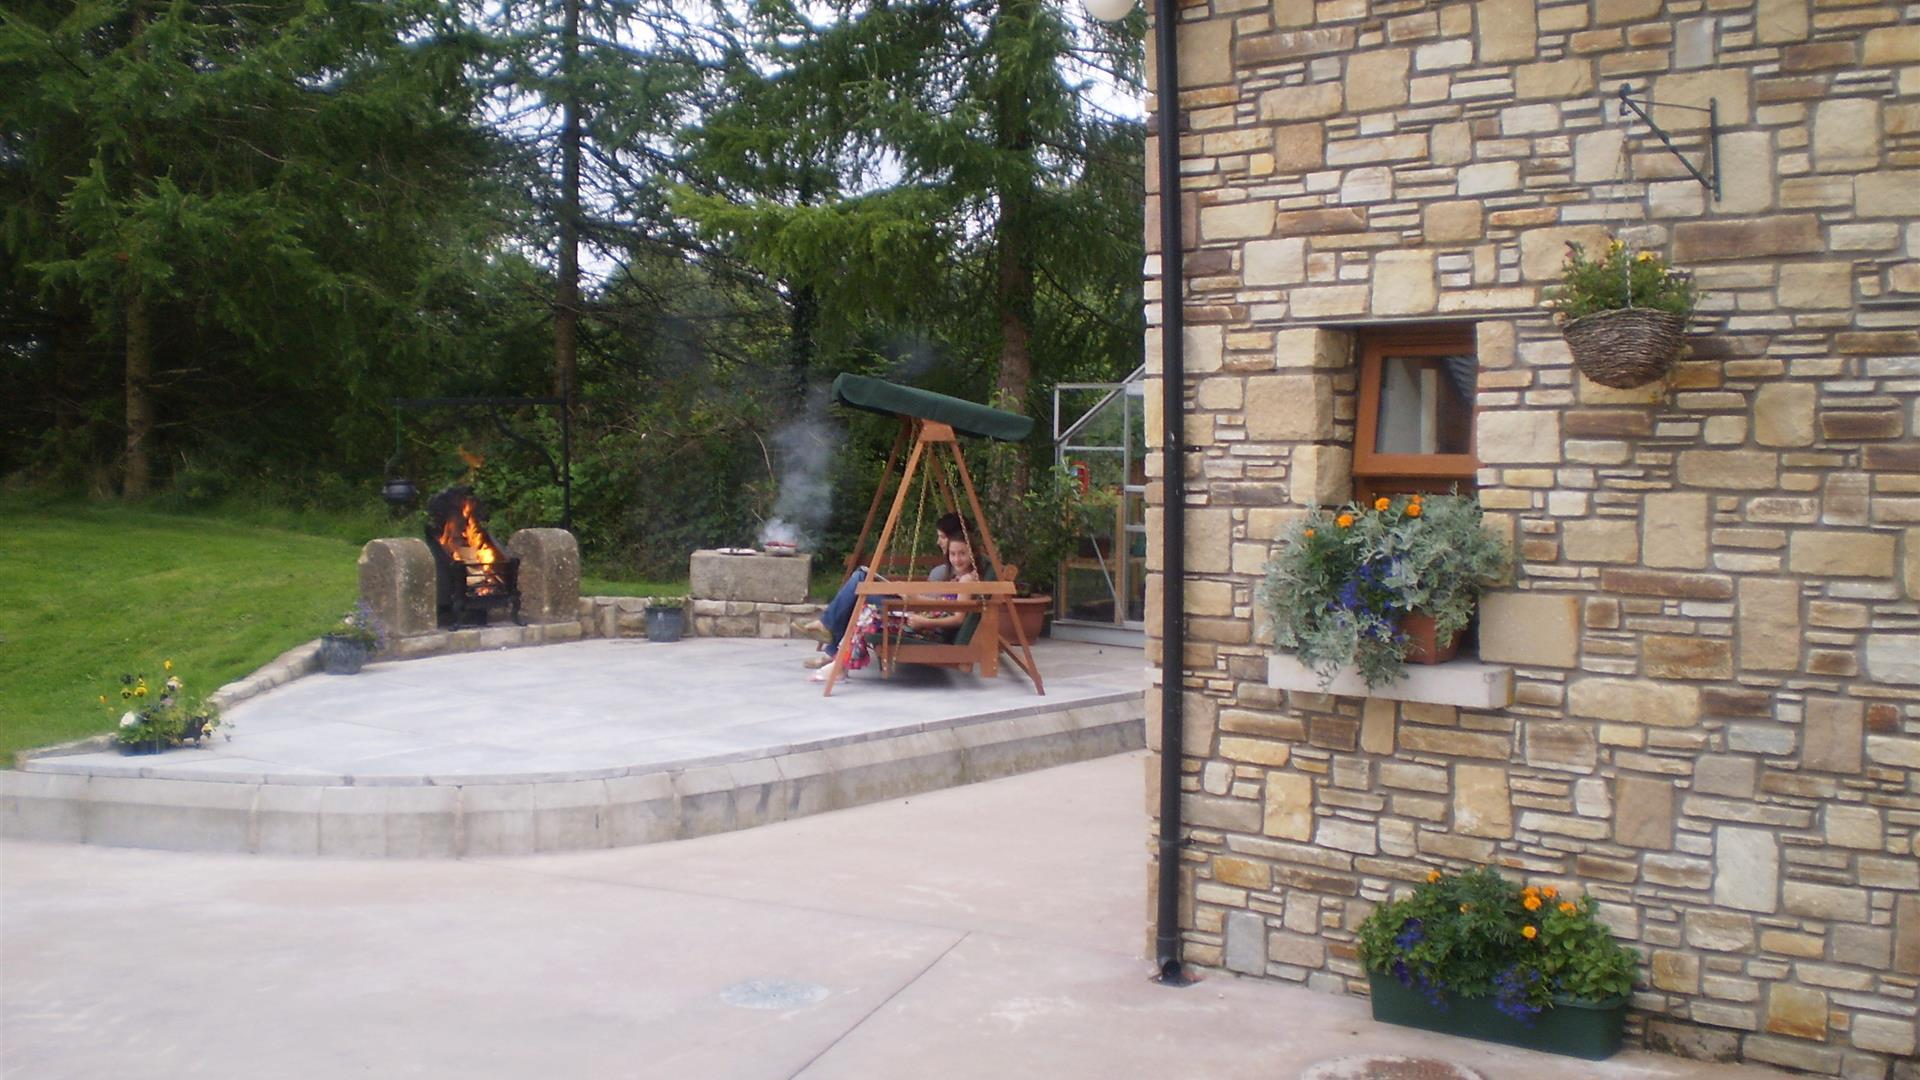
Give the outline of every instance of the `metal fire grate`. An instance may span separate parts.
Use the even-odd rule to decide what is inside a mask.
[[[521,598],[518,582],[520,559],[509,554],[486,530],[488,514],[484,504],[469,487],[455,486],[436,495],[427,503],[426,539],[435,559],[437,574],[437,609],[439,626],[458,628],[467,625],[485,625],[493,611],[506,610],[516,624],[524,624],[520,614]]]

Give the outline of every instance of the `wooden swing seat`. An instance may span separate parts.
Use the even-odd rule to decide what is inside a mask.
[[[951,640],[888,629],[868,635],[884,678],[904,663],[977,671],[984,677],[997,677],[1002,654],[1028,676],[1038,694],[1044,694],[1043,682],[1029,644],[1011,611],[1016,568],[1001,563],[958,442],[956,431],[1015,441],[1031,432],[1031,419],[962,400],[846,373],[834,381],[834,397],[842,404],[899,418],[900,430],[846,568],[849,574],[863,563],[888,574],[923,572],[944,562],[940,557],[901,556],[890,550],[909,491],[924,461],[946,455],[959,477],[961,492],[956,492],[944,469],[935,470],[947,511],[960,511],[958,495],[964,492],[977,542],[975,556],[982,580],[969,582],[889,579],[872,573],[856,587],[856,615],[869,602],[879,603],[883,628],[890,624],[892,616],[934,611],[968,613]],[[845,672],[855,635],[848,632],[827,669],[825,695]],[[862,558],[881,501],[891,488],[893,502],[869,558]],[[896,484],[893,473],[904,449],[907,457]],[[1013,627],[1013,640],[1002,637],[1001,626]]]

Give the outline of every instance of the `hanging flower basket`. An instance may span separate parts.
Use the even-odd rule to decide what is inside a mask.
[[[1592,381],[1615,389],[1631,389],[1663,379],[1681,353],[1686,317],[1657,309],[1633,308],[1602,311],[1573,320],[1562,328],[1577,368]]]

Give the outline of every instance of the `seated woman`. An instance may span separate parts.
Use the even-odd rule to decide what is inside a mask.
[[[820,619],[800,628],[825,638],[821,651],[804,659],[803,665],[809,668],[818,668],[830,663],[854,615],[858,586],[867,579],[868,567],[861,566],[851,574],[827,606]],[[961,580],[960,573],[974,571],[970,541],[972,533],[959,513],[948,513],[936,521],[937,544],[944,562],[930,570],[927,581]],[[961,571],[954,567],[953,550],[955,544],[966,547],[967,570]]]
[[[862,670],[871,663],[873,655],[869,639],[878,635],[910,633],[923,637],[949,637],[963,625],[967,617],[967,612],[892,612],[882,615],[882,607],[871,603],[861,610],[853,630],[854,637],[845,667],[847,671]],[[972,582],[981,580],[974,563],[971,546],[964,541],[950,541],[947,545],[947,562],[935,570],[947,570],[952,575],[934,579],[958,582]],[[826,670],[816,670],[811,681],[826,681]],[[824,661],[816,666],[823,669],[832,659],[834,653],[823,653]],[[947,599],[958,598],[950,594]]]

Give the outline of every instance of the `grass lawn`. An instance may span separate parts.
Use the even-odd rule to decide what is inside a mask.
[[[122,672],[144,672],[155,685],[164,660],[172,660],[190,695],[203,694],[258,668],[284,650],[316,637],[336,623],[357,597],[357,555],[369,527],[387,536],[407,531],[354,520],[264,520],[257,514],[190,516],[104,504],[36,502],[0,496],[0,765],[10,765],[14,752],[108,732],[121,711],[100,706],[98,695],[116,693]],[[582,589],[587,595],[684,595],[686,584],[588,579]]]

